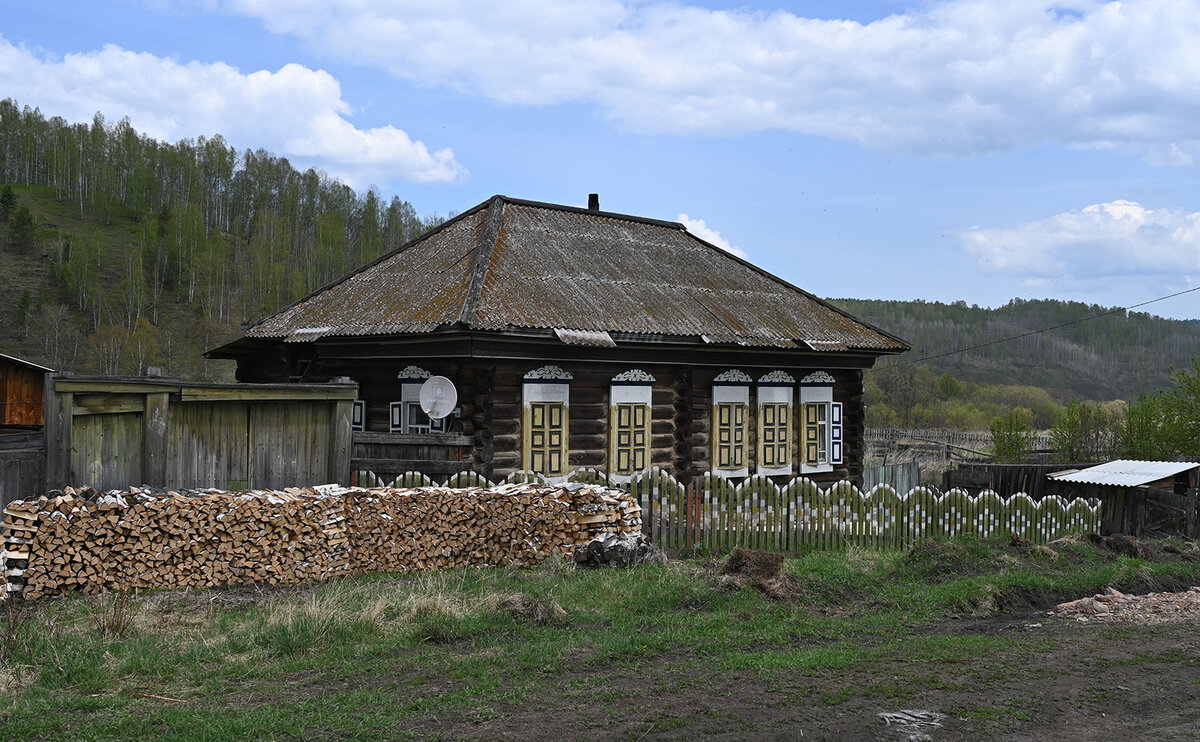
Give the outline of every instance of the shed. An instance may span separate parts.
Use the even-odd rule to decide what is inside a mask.
[[[1078,497],[1097,498],[1103,501],[1102,534],[1123,533],[1137,536],[1147,530],[1157,533],[1178,532],[1192,536],[1196,529],[1196,490],[1200,476],[1200,462],[1125,460],[1121,459],[1078,470],[1068,470],[1048,475],[1052,488],[1056,493],[1072,498]]]
[[[820,481],[862,478],[863,374],[879,357],[906,351],[906,342],[691,234],[679,223],[602,211],[594,196],[588,209],[496,196],[250,327],[245,336],[206,355],[237,360],[237,379],[246,382],[317,382],[344,375],[359,383],[356,451],[375,468],[415,469],[436,475],[469,468],[493,479],[524,469],[557,479],[578,468],[599,468],[617,480],[656,465],[684,481],[709,472],[728,477],[805,475]],[[457,386],[460,408],[446,421],[429,420],[417,405],[417,389],[432,375],[446,376]],[[800,260],[827,260],[816,252]]]

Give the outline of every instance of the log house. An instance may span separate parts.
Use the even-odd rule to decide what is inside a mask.
[[[370,464],[387,469],[380,452],[390,444],[396,473],[412,467],[432,476],[471,469],[495,481],[517,470],[536,471],[554,480],[584,466],[603,470],[617,483],[648,466],[660,466],[685,482],[709,472],[735,478],[758,474],[786,478],[801,474],[822,482],[846,479],[861,483],[863,452],[863,372],[881,356],[907,351],[907,343],[687,232],[682,224],[601,211],[594,193],[587,209],[496,196],[249,328],[244,338],[206,353],[211,358],[236,360],[239,382],[319,382],[346,376],[360,385],[355,449],[374,446]],[[416,403],[419,383],[433,375],[447,376],[457,387],[459,408],[444,421],[429,421]]]

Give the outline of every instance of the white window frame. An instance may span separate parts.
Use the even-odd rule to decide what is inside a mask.
[[[800,470],[802,474],[833,472],[834,466],[844,463],[844,443],[843,404],[833,400],[834,377],[825,372],[819,371],[808,375],[801,381],[799,414]],[[816,443],[819,451],[823,449],[825,455],[814,464],[809,456],[810,434],[808,412],[810,405],[820,405],[824,414],[824,422],[817,427],[820,438]]]
[[[445,419],[435,420],[428,418],[420,404],[420,388],[431,376],[430,372],[416,366],[408,366],[398,373],[397,377],[401,385],[401,400],[389,403],[389,431],[393,433],[414,434],[425,434],[445,431]],[[420,425],[414,426],[409,423],[411,413],[414,409],[431,421],[429,426]]]
[[[641,369],[631,369],[613,377],[610,383],[609,446],[609,479],[612,484],[626,484],[639,472],[617,473],[617,407],[622,404],[645,405],[646,425],[646,439],[645,452],[646,468],[650,467],[650,459],[652,448],[650,437],[652,425],[652,398],[654,377]]]
[[[750,416],[749,391],[753,379],[738,369],[731,369],[717,376],[712,382],[711,443],[710,449],[711,461],[711,470],[713,474],[729,478],[749,476],[749,461],[751,453],[749,442],[749,420]],[[718,432],[719,422],[718,409],[720,404],[742,404],[746,415],[742,425],[743,445],[744,449],[743,466],[738,468],[719,468],[718,444]]]

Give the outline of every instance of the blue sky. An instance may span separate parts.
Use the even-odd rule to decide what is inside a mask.
[[[463,210],[495,194],[581,205],[598,191],[603,209],[674,220],[818,295],[1002,303],[1013,297],[1074,299],[1111,306],[1133,304],[1200,284],[1200,5],[1193,2],[924,2],[740,4],[592,0],[490,3],[341,0],[99,0],[84,2],[6,2],[0,20],[0,94],[71,120],[89,120],[97,110],[168,141],[220,132],[240,149],[264,147],[302,167],[317,166],[355,186],[409,199],[422,213]],[[1146,308],[1164,316],[1200,318],[1200,291]]]

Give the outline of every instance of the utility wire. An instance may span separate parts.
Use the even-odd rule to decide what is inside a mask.
[[[888,368],[898,367],[959,354],[982,348],[1044,333],[1134,309],[1168,299],[1200,290],[1200,286],[1192,288],[1125,307],[1118,307],[1102,313],[1085,317],[1056,325],[1011,336],[987,342],[964,348],[893,364],[886,364]]]

